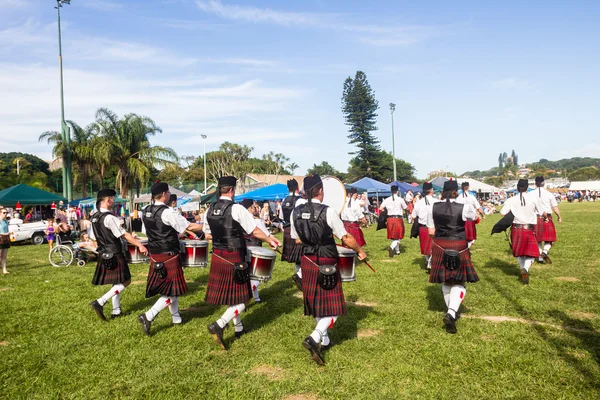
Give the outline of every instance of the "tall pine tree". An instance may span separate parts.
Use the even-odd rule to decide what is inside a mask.
[[[342,109],[346,124],[349,128],[349,143],[357,146],[357,150],[348,154],[356,155],[350,162],[349,174],[351,178],[360,178],[367,176],[376,179],[381,179],[379,171],[382,155],[378,139],[370,133],[377,130],[376,122],[378,102],[364,72],[357,71],[354,79],[348,77],[344,83],[342,102]]]

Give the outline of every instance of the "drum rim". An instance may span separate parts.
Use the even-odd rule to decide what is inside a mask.
[[[342,189],[343,193],[342,198],[342,205],[341,209],[337,212],[337,214],[341,214],[342,212],[346,207],[347,192],[344,183],[338,178],[334,176],[331,176],[327,175],[322,177],[322,181],[329,180],[333,180],[337,181]],[[323,204],[330,206],[330,205],[324,202]]]

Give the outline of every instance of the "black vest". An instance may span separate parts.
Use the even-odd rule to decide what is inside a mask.
[[[213,248],[226,250],[231,252],[236,251],[241,251],[245,256],[246,242],[244,238],[244,231],[240,223],[234,220],[232,216],[232,211],[233,201],[229,200],[218,200],[210,209],[207,217],[207,221],[210,227],[213,243]]]
[[[465,221],[463,221],[462,217],[464,205],[459,203],[453,202],[442,201],[433,204],[433,218],[435,226],[435,237],[452,239],[457,240],[466,240],[465,229]]]
[[[315,254],[321,257],[337,258],[338,254],[332,230],[327,223],[326,212],[328,206],[316,203],[312,203],[313,211],[313,219],[310,218],[310,213],[309,204],[307,203],[299,206],[294,209],[294,227],[302,243],[302,254]]]
[[[289,228],[291,223],[291,214],[295,207],[295,203],[300,197],[296,195],[292,195],[285,198],[281,205],[284,223],[284,228]]]
[[[98,253],[104,253],[102,252],[117,254],[123,254],[123,246],[120,238],[115,237],[111,230],[104,226],[104,219],[108,216],[113,214],[109,212],[98,212],[93,215],[91,220],[92,228],[98,244]]]
[[[251,235],[244,234],[244,238],[247,246],[253,246],[262,247],[262,243],[264,243],[259,239],[258,239]]]
[[[163,212],[169,208],[165,205],[149,205],[144,209],[143,222],[145,226],[148,239],[148,249],[151,254],[160,254],[172,252],[175,253],[180,253],[180,244],[178,232],[173,228],[163,222],[161,217]]]

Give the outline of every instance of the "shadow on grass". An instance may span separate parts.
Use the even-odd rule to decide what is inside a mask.
[[[372,307],[364,305],[359,305],[347,303],[347,314],[340,316],[336,323],[334,328],[330,332],[330,336],[335,344],[338,345],[348,340],[354,339],[358,337],[358,325],[359,321],[364,320],[370,313],[379,314],[373,310]]]
[[[442,284],[429,284],[426,288],[426,297],[428,301],[428,310],[433,311],[437,311],[445,313],[447,310],[447,306],[446,306],[442,291]],[[465,314],[470,311],[463,301],[460,307],[460,314]],[[469,288],[467,283],[466,289]],[[467,297],[464,298],[467,299]]]
[[[497,258],[493,258],[486,263],[484,267],[487,268],[494,268],[499,269],[505,274],[509,276],[516,276],[520,278],[520,269],[516,258],[514,263],[509,263],[505,261],[501,260]]]
[[[598,333],[590,322],[570,317],[562,311],[556,310],[548,311],[548,315],[560,321],[562,326],[565,330],[567,332],[579,340],[580,344],[591,354],[596,362],[600,365],[600,342],[598,339]],[[578,360],[574,357],[570,355],[568,356],[576,361]]]

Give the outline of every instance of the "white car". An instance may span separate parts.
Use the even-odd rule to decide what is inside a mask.
[[[47,227],[47,223],[43,221],[30,223],[23,223],[23,221],[19,219],[11,219],[9,222],[9,233],[11,242],[20,242],[30,240],[33,244],[40,245],[44,243],[45,237],[45,230]]]

